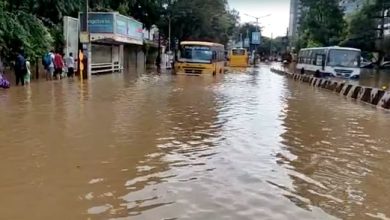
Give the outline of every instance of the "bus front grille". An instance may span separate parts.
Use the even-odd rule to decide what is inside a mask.
[[[185,69],[185,73],[188,74],[202,74],[202,70],[200,69]]]

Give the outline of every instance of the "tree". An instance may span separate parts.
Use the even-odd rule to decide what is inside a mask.
[[[366,52],[379,52],[379,57],[378,62],[380,62],[385,53],[389,53],[389,39],[383,36],[383,40],[381,37],[381,19],[385,16],[384,12],[386,8],[389,9],[390,5],[387,3],[386,5],[386,0],[376,0],[369,3],[365,4],[361,10],[351,16],[348,20],[348,30],[346,35],[346,39],[342,42],[342,46],[346,46],[358,48]]]
[[[346,26],[346,24],[343,18],[343,12],[339,6],[337,0],[301,0],[304,7],[304,13],[302,18],[300,32],[299,47],[304,47],[308,46],[309,42],[314,45],[329,46],[334,45],[338,45],[342,41],[343,37],[343,31]]]
[[[89,5],[90,9],[96,11],[118,11],[122,14],[133,17],[143,23],[145,28],[150,29],[154,24],[158,24],[165,36],[168,36],[168,16],[172,22],[172,37],[181,40],[190,39],[215,41],[217,42],[226,43],[235,30],[238,19],[238,12],[228,10],[227,0],[194,0],[190,1],[186,0],[90,0]],[[84,0],[0,0],[0,55],[8,60],[12,59],[17,50],[24,49],[28,56],[33,57],[39,57],[46,51],[53,48],[61,49],[63,44],[62,29],[62,20],[64,15],[68,16],[77,17],[79,11],[83,10],[86,6]]]
[[[229,38],[233,33],[238,20],[238,15],[236,11],[229,11],[225,0],[216,0],[212,1],[202,0],[194,0],[190,1],[186,0],[176,0],[173,4],[169,5],[166,11],[169,12],[169,17],[171,21],[172,31],[172,37],[176,38],[181,41],[186,40],[202,40],[219,42],[225,44],[228,42]],[[165,36],[167,36],[168,26],[168,19],[164,19],[160,26]]]
[[[370,4],[365,4],[361,10],[352,15],[349,19],[346,39],[343,41],[341,45],[350,47],[359,48],[365,51],[375,51],[375,41],[377,37],[377,33],[376,29],[377,23],[373,17],[375,13],[374,5]]]
[[[14,59],[15,54],[23,49],[27,56],[34,58],[40,55],[50,47],[52,40],[47,28],[44,25],[42,21],[32,14],[26,11],[26,2],[20,1],[6,1],[2,0],[0,3],[0,53],[1,57],[6,63]]]

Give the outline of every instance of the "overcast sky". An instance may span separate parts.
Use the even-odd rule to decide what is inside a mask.
[[[241,23],[248,22],[256,21],[256,19],[245,15],[246,14],[253,15],[251,16],[259,17],[271,14],[269,17],[266,17],[259,20],[260,26],[264,26],[262,35],[270,37],[272,32],[274,37],[279,36],[285,36],[288,27],[289,21],[289,14],[290,0],[228,0],[230,8],[240,11]]]

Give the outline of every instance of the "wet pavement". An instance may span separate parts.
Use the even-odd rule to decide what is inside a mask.
[[[0,205],[0,219],[113,219],[117,220],[134,219],[389,219],[390,170],[388,166],[390,160],[389,113],[360,103],[353,102],[330,92],[308,86],[270,72],[268,65],[255,69],[240,70],[216,77],[208,76],[197,77],[130,73],[99,76],[83,84],[70,80],[34,83],[27,87],[0,91]]]

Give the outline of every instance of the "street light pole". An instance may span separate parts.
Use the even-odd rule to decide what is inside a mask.
[[[270,58],[272,55],[272,43],[273,37],[273,33],[271,33],[270,46]]]
[[[168,33],[169,37],[168,35],[169,40],[168,38],[169,48],[169,52],[171,52],[171,16],[170,14],[168,18],[169,20],[169,35]]]
[[[244,34],[240,33],[240,38],[241,46],[244,47],[243,35]]]
[[[89,31],[88,25],[89,15],[88,17],[89,9],[89,4],[88,0],[85,0],[85,5],[84,12],[82,17],[80,17],[82,21],[80,31],[80,37],[79,35],[80,42],[79,46],[82,46],[79,48],[78,65],[78,72],[81,80],[84,78],[90,78],[91,68],[91,47]]]
[[[87,67],[86,78],[89,79],[90,79],[91,75],[91,64],[92,60],[91,58],[92,54],[91,47],[91,42],[89,30],[89,26],[88,22],[89,18],[89,0],[86,0],[86,30],[88,34],[88,38],[87,51],[86,56],[87,54]]]
[[[158,53],[157,57],[156,64],[158,71],[160,71],[161,63],[161,27],[159,27],[158,30]],[[161,11],[162,8],[162,0],[159,0],[159,5]],[[163,14],[160,14],[160,22],[161,20],[161,15]]]

